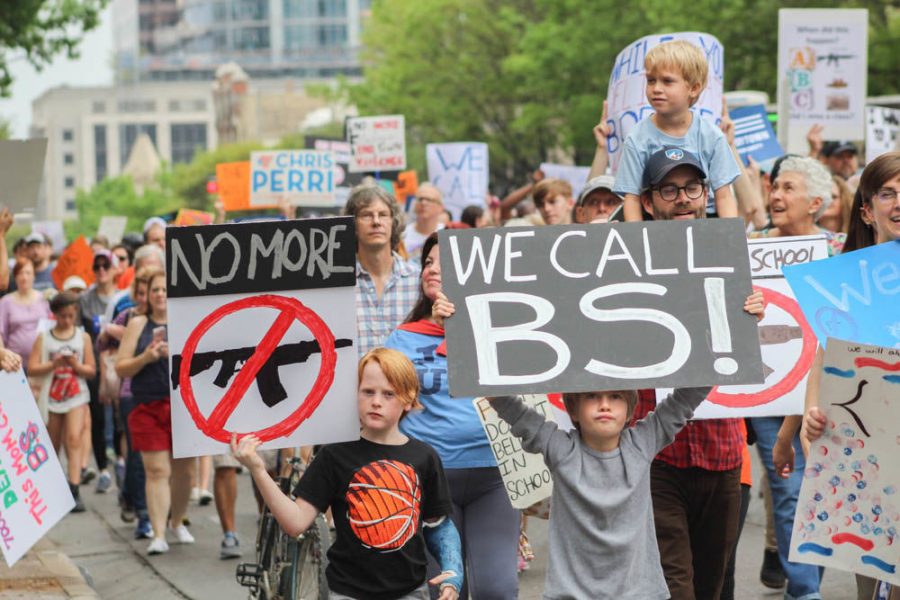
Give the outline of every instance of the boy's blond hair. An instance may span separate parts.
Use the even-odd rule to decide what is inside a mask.
[[[372,350],[365,354],[358,364],[358,386],[361,381],[365,367],[371,362],[377,363],[385,377],[404,406],[411,406],[412,411],[424,408],[418,400],[419,390],[419,380],[417,372],[413,364],[407,356],[396,350],[380,347]],[[407,412],[401,414],[401,420],[406,416]]]
[[[659,69],[668,68],[677,69],[690,87],[700,86],[697,96],[691,99],[691,107],[695,104],[707,85],[709,66],[703,51],[695,45],[683,40],[671,40],[658,45],[646,53],[644,64],[646,73],[651,74]]]
[[[580,432],[580,426],[574,419],[579,403],[585,397],[602,393],[611,393],[613,392],[620,393],[625,397],[627,404],[626,428],[628,426],[634,413],[638,399],[638,393],[634,390],[615,390],[611,392],[589,392],[563,393],[562,398],[567,413],[572,420],[575,428]]]
[[[573,192],[571,184],[565,180],[553,178],[545,178],[538,182],[535,186],[532,192],[532,197],[536,206],[540,208],[546,200],[554,198],[556,196],[561,195],[569,199],[573,199]]]

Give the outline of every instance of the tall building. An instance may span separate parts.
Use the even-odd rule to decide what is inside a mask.
[[[289,78],[329,78],[338,75],[356,76],[362,74],[359,57],[361,25],[370,12],[371,0],[114,0],[113,9],[115,62],[118,81],[157,81],[212,80],[216,68],[223,63],[236,62],[253,79]]]

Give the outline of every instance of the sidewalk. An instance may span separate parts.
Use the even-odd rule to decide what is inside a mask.
[[[33,600],[48,600],[67,599],[92,600],[100,597],[86,581],[81,572],[68,556],[55,548],[54,544],[43,538],[11,569],[4,563],[0,564],[0,599],[7,599],[27,597]]]

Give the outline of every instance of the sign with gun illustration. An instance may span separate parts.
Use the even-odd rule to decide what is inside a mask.
[[[802,413],[808,373],[815,357],[816,339],[782,274],[782,267],[827,258],[827,243],[822,235],[779,238],[761,238],[747,240],[754,288],[763,291],[766,304],[766,317],[758,326],[765,378],[765,383],[754,385],[717,386],[693,414],[695,419],[759,416],[777,416]]]
[[[337,218],[172,228],[167,233],[167,260],[171,389],[174,456],[184,457],[225,452],[232,433],[258,435],[268,449],[358,439],[356,408],[355,241],[352,218]]]

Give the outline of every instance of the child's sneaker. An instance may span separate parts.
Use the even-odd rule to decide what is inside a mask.
[[[200,497],[200,491],[198,487],[192,487],[189,498],[189,501],[194,503],[198,502],[198,501]]]
[[[237,537],[232,533],[230,532],[225,534],[220,547],[220,559],[226,560],[224,559],[238,558],[242,556],[242,552]]]
[[[171,531],[175,537],[177,543],[182,544],[192,544],[196,541],[187,528],[183,524],[171,529]]]
[[[138,524],[134,532],[135,539],[153,539],[153,529],[148,517],[140,517],[138,520]]]
[[[202,490],[200,493],[198,502],[200,506],[207,506],[213,501],[214,497],[212,493],[207,490]]]
[[[148,555],[156,555],[165,553],[169,551],[169,546],[165,539],[161,538],[156,538],[151,541],[148,547]]]
[[[112,479],[107,471],[102,471],[99,476],[96,487],[95,491],[99,494],[103,494],[107,493],[110,489],[112,485]]]

